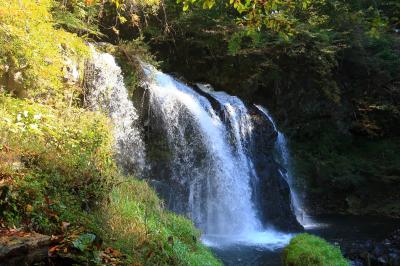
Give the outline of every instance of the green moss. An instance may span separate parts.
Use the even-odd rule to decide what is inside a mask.
[[[324,240],[318,237],[311,235],[305,234],[298,235],[290,241],[289,245],[285,248],[283,256],[284,265],[291,266],[346,266],[350,263],[342,257],[340,249],[331,245]]]

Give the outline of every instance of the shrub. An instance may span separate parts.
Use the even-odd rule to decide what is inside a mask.
[[[112,156],[113,137],[110,130],[108,120],[102,115],[72,107],[68,109],[60,110],[28,100],[21,100],[0,94],[0,219],[5,219],[6,224],[18,226],[22,223],[31,225],[34,229],[44,232],[49,232],[57,229],[62,219],[74,220],[74,213],[92,208],[108,194],[116,169]]]
[[[293,238],[285,249],[283,255],[283,259],[284,265],[291,266],[346,266],[350,264],[344,259],[340,251],[340,249],[331,245],[327,242],[319,237],[307,234],[300,234]]]

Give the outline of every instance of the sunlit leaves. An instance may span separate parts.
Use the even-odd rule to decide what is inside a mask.
[[[0,41],[0,76],[5,77],[7,81],[2,85],[6,90],[11,91],[20,96],[41,96],[44,98],[50,94],[62,97],[62,86],[64,56],[69,55],[72,59],[74,56],[83,58],[86,51],[86,47],[83,42],[73,35],[61,30],[54,29],[52,21],[52,17],[48,11],[51,6],[52,1],[48,0],[44,0],[37,3],[29,0],[0,0]]]
[[[262,27],[277,32],[284,32],[288,37],[294,26],[293,24],[295,20],[293,16],[295,9],[300,7],[307,8],[310,3],[310,0],[290,0],[286,1],[282,0],[229,0],[225,3],[236,10],[239,14],[240,19],[239,24],[247,26],[254,29],[260,30]],[[191,6],[199,4],[205,9],[210,9],[216,4],[215,0],[177,0],[177,3],[182,3],[183,7],[183,11],[188,11]]]

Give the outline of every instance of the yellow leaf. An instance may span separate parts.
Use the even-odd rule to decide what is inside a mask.
[[[29,203],[26,207],[26,212],[31,213],[33,210],[32,204],[31,206]]]

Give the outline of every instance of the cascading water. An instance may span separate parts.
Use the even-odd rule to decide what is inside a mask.
[[[145,80],[136,101],[131,101],[124,85],[120,69],[111,55],[93,51],[93,57],[87,65],[85,82],[87,89],[86,102],[91,109],[105,111],[112,119],[114,123],[118,163],[128,172],[148,178],[149,181],[162,196],[164,190],[168,192],[164,198],[168,202],[173,202],[168,208],[187,215],[203,232],[203,242],[219,246],[238,242],[270,248],[280,247],[288,242],[291,236],[271,229],[281,222],[286,223],[285,230],[289,230],[292,220],[285,195],[287,188],[268,152],[256,148],[268,146],[270,141],[263,141],[263,145],[256,144],[265,132],[269,132],[269,122],[260,116],[254,125],[254,107],[251,112],[240,99],[221,92],[210,90],[203,94],[200,89],[195,90],[148,65],[143,64]],[[263,204],[257,204],[256,192],[258,184],[264,184]],[[267,135],[266,138],[274,139],[275,135]],[[275,221],[272,216],[280,216]],[[270,211],[268,206],[272,206],[274,210]],[[252,140],[256,135],[258,140]],[[274,222],[268,223],[269,218]]]
[[[108,114],[114,123],[114,134],[116,141],[117,161],[126,170],[134,173],[140,177],[145,167],[145,148],[140,131],[137,126],[137,121],[138,117],[135,109],[128,96],[128,92],[124,84],[120,68],[116,63],[114,57],[106,53],[99,53],[91,45],[92,55],[91,60],[86,64],[85,75],[85,81],[86,91],[85,100],[89,108],[96,111],[102,111]]]
[[[243,102],[237,97],[229,95],[225,92],[215,91],[207,84],[197,84],[198,88],[213,97],[217,101],[222,109],[222,119],[227,128],[228,136],[228,140],[233,148],[233,151],[235,156],[242,166],[244,171],[248,174],[250,183],[253,187],[253,195],[255,192],[258,177],[252,161],[250,152],[248,148],[252,140],[252,133],[254,125],[253,124],[247,108]]]
[[[243,148],[243,139],[240,135],[244,131],[240,126],[239,115],[246,116],[246,113],[230,116],[235,135],[235,153],[228,141],[228,132],[224,124],[215,112],[207,99],[199,95],[189,87],[160,72],[149,66],[146,66],[146,73],[154,78],[148,83],[151,110],[160,114],[166,127],[167,139],[172,150],[173,178],[182,183],[187,183],[189,190],[189,201],[190,215],[194,222],[207,234],[229,235],[253,232],[261,229],[251,198],[250,177],[250,171]],[[196,153],[202,146],[201,157]],[[233,113],[237,111],[233,109],[229,109]]]
[[[259,219],[254,200],[252,185],[258,177],[250,155],[249,147],[252,140],[253,126],[249,112],[241,100],[222,92],[207,91],[207,95],[217,102],[221,110],[216,111],[210,99],[184,84],[146,64],[144,68],[148,79],[145,85],[147,89],[143,95],[147,95],[150,113],[148,119],[154,119],[153,122],[145,122],[152,127],[162,127],[161,131],[156,135],[166,137],[169,150],[169,165],[171,169],[171,178],[182,186],[188,188],[187,198],[188,204],[187,209],[188,215],[204,233],[203,240],[207,243],[220,245],[225,243],[242,242],[273,247],[282,245],[288,242],[290,235],[279,233],[271,229],[266,230]]]
[[[282,176],[284,176],[290,187],[291,199],[292,203],[292,207],[298,221],[306,228],[317,226],[306,214],[303,207],[302,202],[296,190],[293,178],[291,162],[290,155],[286,138],[284,134],[280,131],[278,129],[274,120],[267,110],[263,107],[259,105],[255,105],[270,121],[278,135],[275,145],[275,148],[278,154],[278,159],[281,164],[286,171],[284,172],[280,170]]]

